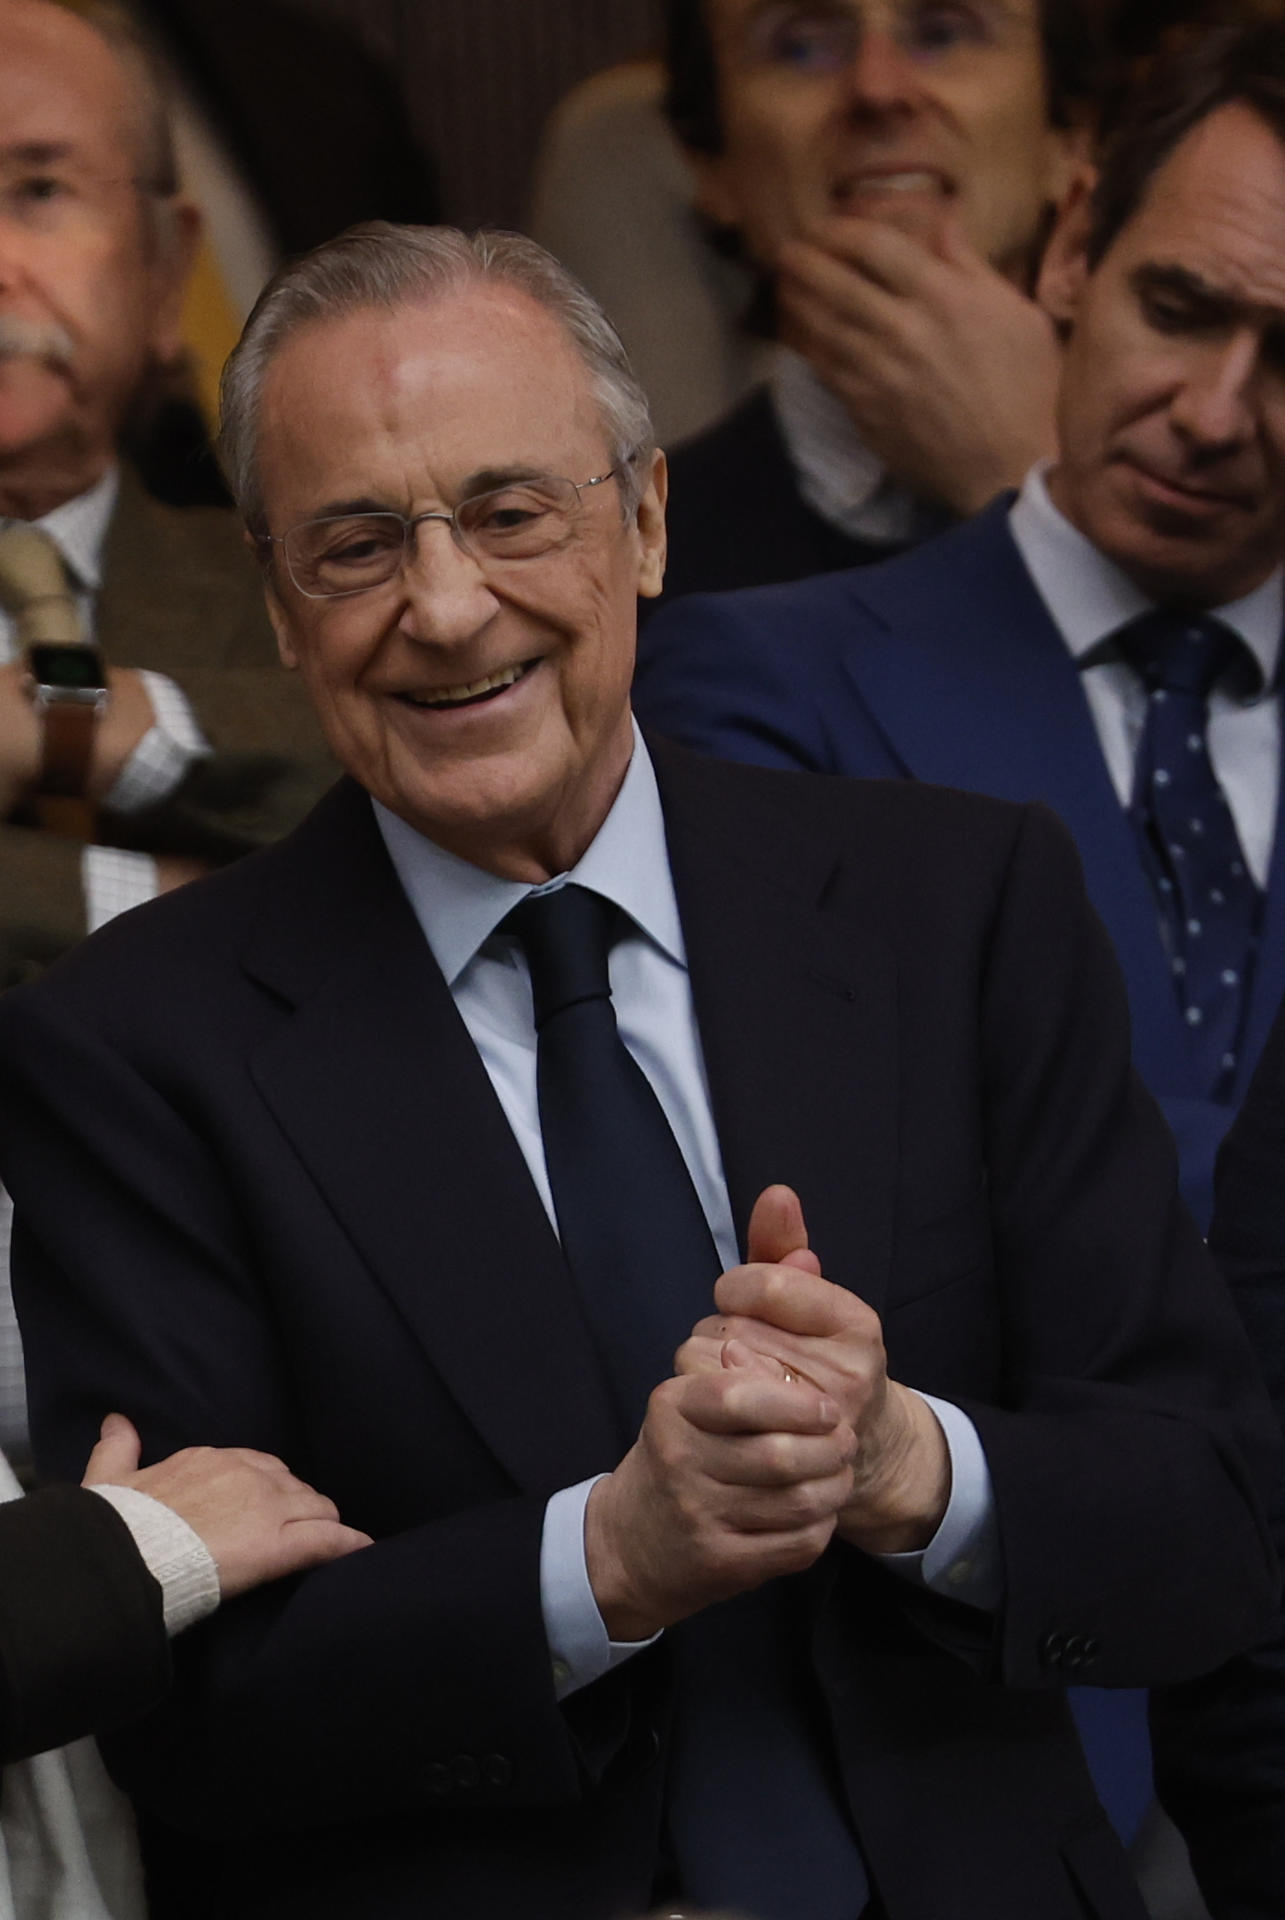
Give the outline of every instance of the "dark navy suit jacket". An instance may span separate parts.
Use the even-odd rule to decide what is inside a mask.
[[[643,635],[635,693],[636,710],[656,730],[700,750],[761,765],[861,776],[908,777],[1014,800],[1047,802],[1071,830],[1084,865],[1090,896],[1113,940],[1127,982],[1137,1068],[1166,1113],[1178,1142],[1185,1199],[1203,1225],[1211,1213],[1214,1154],[1246,1090],[1285,987],[1285,835],[1279,831],[1240,1068],[1229,1105],[1208,1101],[1196,1083],[1151,894],[1130,825],[1111,782],[1074,663],[1007,531],[1008,495],[974,520],[891,562],[781,587],[686,599],[658,613]]]

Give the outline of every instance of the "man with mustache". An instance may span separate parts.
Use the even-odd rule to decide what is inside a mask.
[[[120,433],[151,371],[178,353],[181,310],[200,219],[180,193],[165,105],[130,25],[106,5],[69,9],[48,0],[2,0],[0,7],[0,901],[0,987],[29,976],[109,916],[273,834],[301,811],[302,759],[320,750],[304,707],[275,675],[254,572],[229,515],[159,509],[118,457]]]
[[[667,733],[735,758],[831,772],[921,779],[1054,806],[1076,836],[1093,900],[1113,937],[1129,983],[1136,1060],[1178,1139],[1185,1198],[1208,1221],[1215,1151],[1243,1098],[1285,985],[1285,886],[1279,866],[1280,672],[1285,505],[1285,32],[1270,26],[1205,33],[1162,65],[1122,116],[1094,194],[1076,194],[1048,248],[1039,294],[1068,333],[1056,459],[969,524],[886,566],[796,586],[674,606],[648,630],[638,691],[639,711]],[[1203,1838],[1235,1804],[1247,1777],[1236,1761],[1208,1791],[1175,1790],[1211,1885],[1237,1855],[1237,1844]],[[1282,1343],[1280,1290],[1267,1288],[1245,1305],[1259,1345]],[[1225,1747],[1246,1765],[1259,1740],[1246,1726]],[[1279,1727],[1281,1712],[1252,1702],[1246,1714]],[[1263,1868],[1282,1906],[1280,1855]],[[1189,1764],[1189,1728],[1165,1746]],[[1282,1831],[1279,1796],[1263,1831]]]

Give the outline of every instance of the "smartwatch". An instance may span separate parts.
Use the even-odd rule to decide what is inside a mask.
[[[26,654],[33,704],[43,723],[42,765],[28,803],[42,827],[78,838],[92,839],[93,817],[87,795],[97,722],[109,698],[104,658],[100,648],[84,642],[34,643]]]

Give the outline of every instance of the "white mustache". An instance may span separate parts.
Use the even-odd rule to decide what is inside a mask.
[[[74,342],[66,330],[53,322],[32,322],[15,316],[0,314],[0,361],[12,358],[33,358],[57,366],[70,366],[74,358]]]

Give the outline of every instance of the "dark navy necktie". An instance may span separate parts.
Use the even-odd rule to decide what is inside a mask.
[[[713,1307],[713,1287],[722,1264],[686,1165],[655,1092],[619,1037],[608,976],[608,953],[625,917],[603,898],[572,883],[522,902],[502,923],[522,944],[530,968],[537,1038],[537,1079],[541,1132],[562,1247],[616,1395],[626,1447],[636,1437],[652,1387],[672,1374],[674,1350]],[[763,1920],[857,1920],[869,1900],[865,1869],[834,1784],[825,1715],[808,1658],[809,1626],[801,1593],[789,1583],[775,1582],[685,1621],[670,1634],[679,1686],[667,1792],[667,1827],[683,1894],[711,1907],[732,1904]]]
[[[1235,1077],[1263,897],[1249,872],[1230,810],[1211,763],[1207,738],[1208,700],[1214,685],[1230,671],[1258,671],[1243,641],[1220,621],[1158,610],[1122,629],[1116,640],[1148,690],[1147,714],[1138,752],[1130,814],[1154,892],[1177,996],[1202,1092],[1213,1099],[1228,1099]]]
[[[573,883],[552,892],[527,898],[503,923],[525,950],[531,977],[537,1039],[537,1083],[542,1140],[563,1251],[613,1388],[627,1445],[638,1435],[652,1387],[672,1374],[674,1350],[713,1309],[713,1287],[722,1266],[695,1187],[656,1094],[619,1037],[608,975],[608,952],[625,919],[610,901]]]

